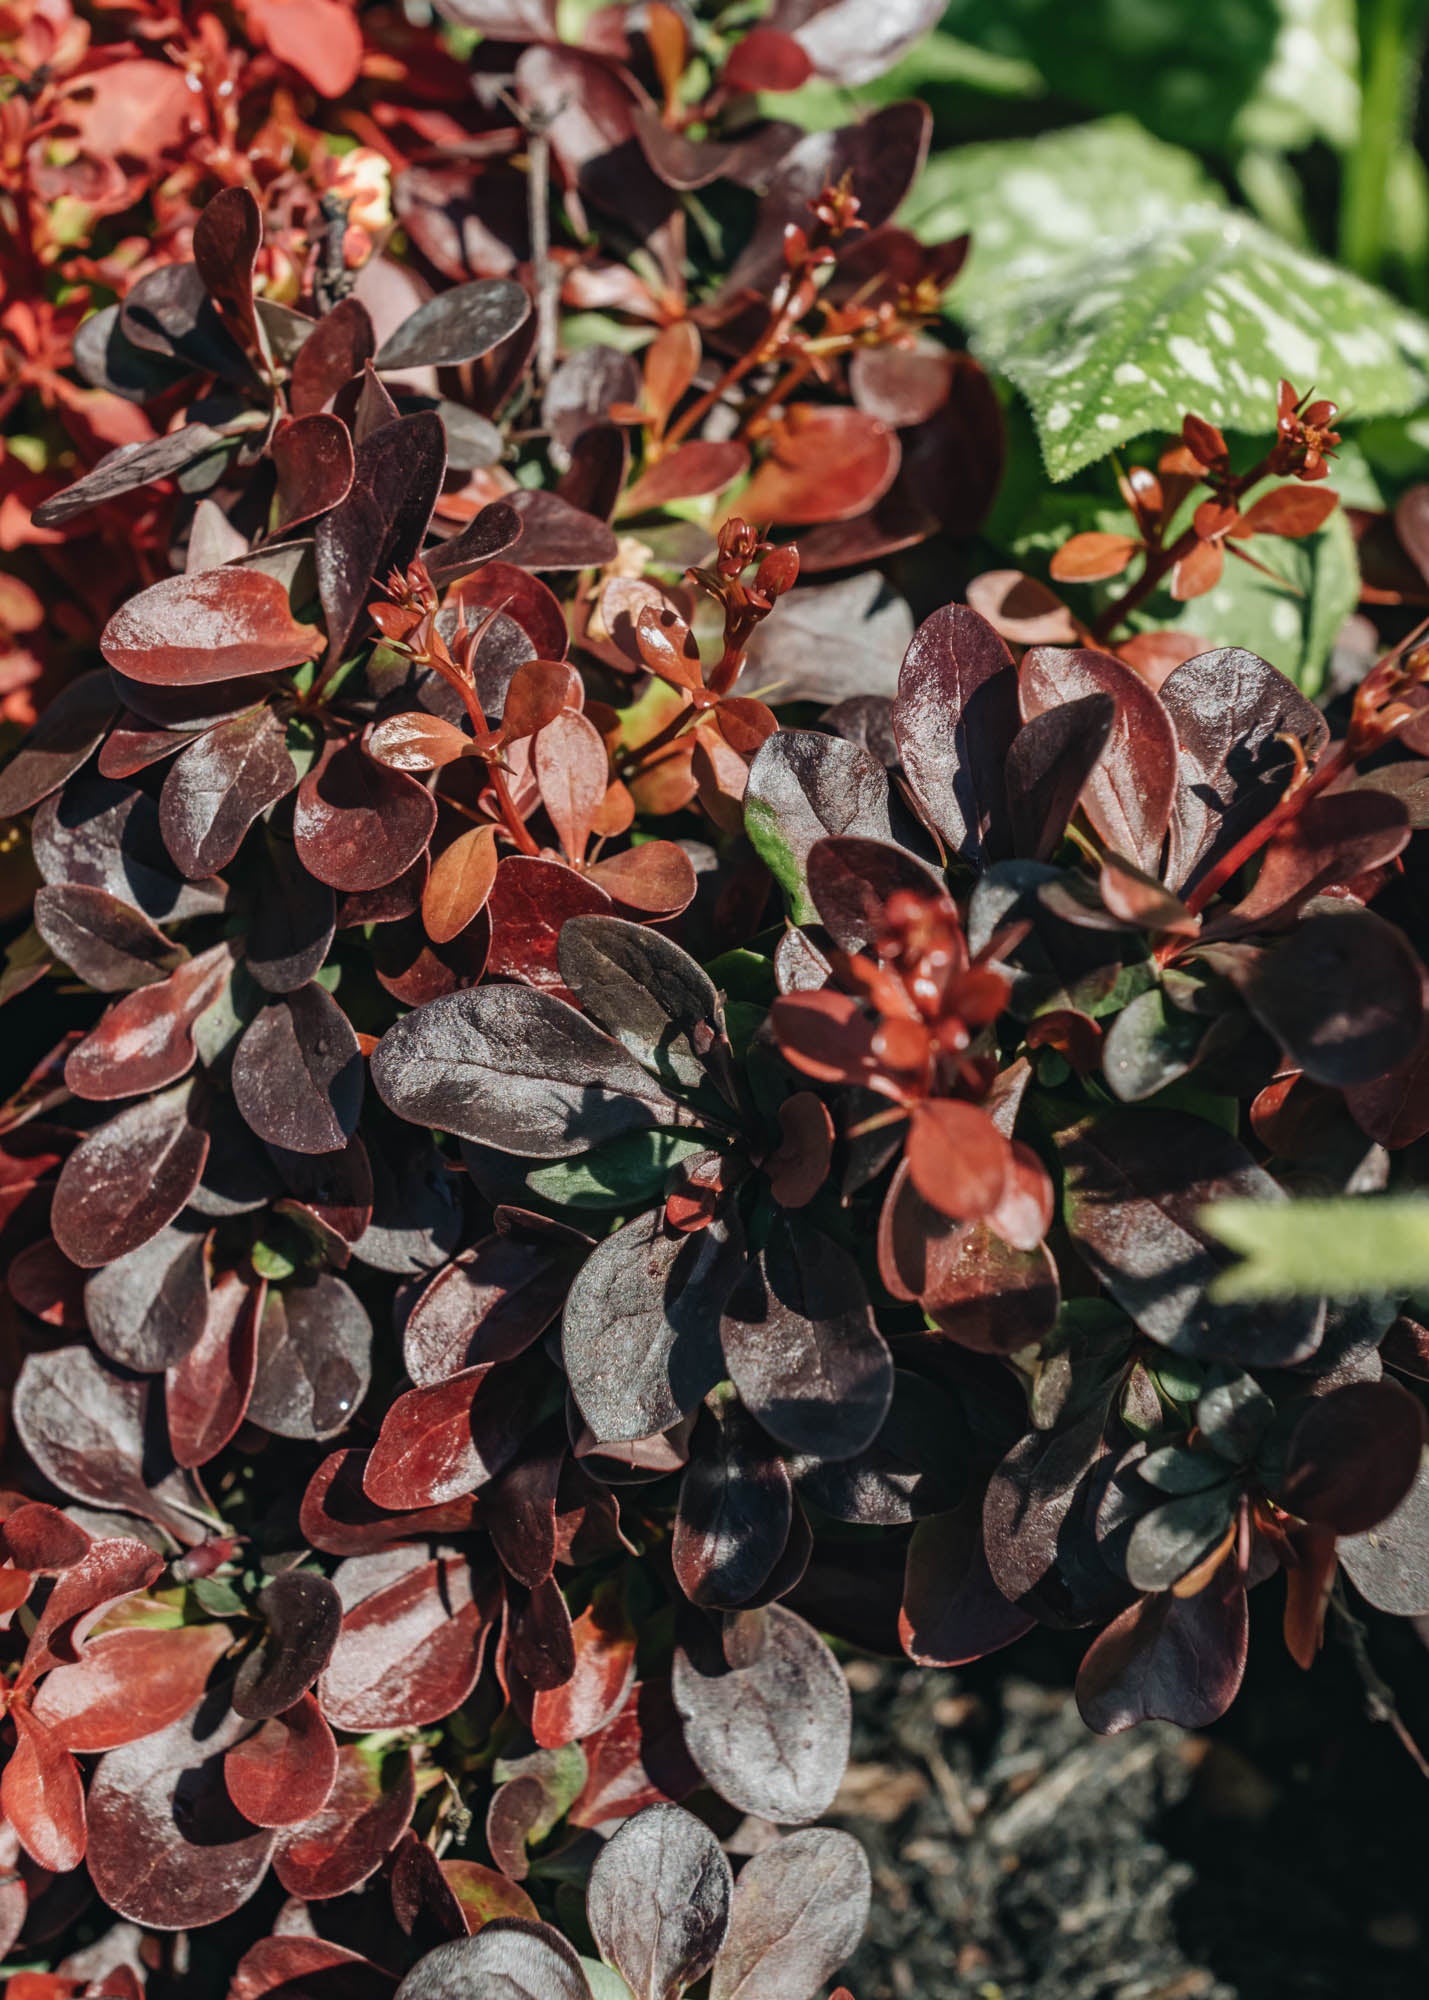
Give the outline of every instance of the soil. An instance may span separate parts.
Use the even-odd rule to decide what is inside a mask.
[[[1349,1628],[1338,1622],[1314,1671],[1302,1675],[1283,1652],[1275,1587],[1257,1591],[1247,1683],[1230,1717],[1200,1735],[1158,1722],[1110,1739],[1093,1736],[1080,1721],[1070,1690],[1083,1638],[1041,1633],[1003,1655],[955,1672],[923,1672],[861,1659],[848,1665],[855,1693],[854,1756],[835,1815],[865,1842],[874,1870],[874,1911],[865,1945],[843,1975],[857,2000],[1321,2000],[1422,2000],[1429,1987],[1429,1913],[1423,1857],[1429,1783],[1391,1726],[1375,1718]],[[1429,1660],[1414,1626],[1370,1615],[1363,1638],[1374,1669],[1393,1688],[1405,1728],[1429,1743]]]

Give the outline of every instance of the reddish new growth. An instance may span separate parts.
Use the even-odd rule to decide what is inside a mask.
[[[991,960],[1008,939],[996,939],[975,957],[970,953],[957,907],[947,895],[899,890],[887,899],[870,955],[835,952],[832,972],[841,985],[777,1000],[770,1018],[782,1052],[791,1065],[818,1081],[859,1085],[893,1101],[895,1109],[869,1117],[857,1130],[864,1135],[906,1118],[905,1174],[896,1175],[888,1199],[897,1201],[905,1178],[938,1214],[962,1222],[983,1222],[1013,1247],[1031,1249],[1039,1243],[1051,1218],[1051,1187],[1031,1149],[1008,1138],[984,1103],[999,1073],[991,1028],[1008,1003],[1009,981]]]

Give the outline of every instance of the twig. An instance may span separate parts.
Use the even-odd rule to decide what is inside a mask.
[[[1340,1636],[1347,1648],[1364,1690],[1366,1714],[1371,1721],[1388,1723],[1423,1778],[1429,1779],[1429,1764],[1399,1712],[1394,1691],[1379,1673],[1370,1656],[1366,1629],[1350,1610],[1344,1598],[1341,1584],[1337,1581],[1329,1603],[1337,1618]]]
[[[544,388],[555,369],[558,349],[559,278],[550,253],[550,130],[570,101],[564,96],[549,108],[525,106],[503,88],[501,98],[521,126],[527,140],[527,191],[528,217],[536,292],[537,334],[533,370],[539,387]]]

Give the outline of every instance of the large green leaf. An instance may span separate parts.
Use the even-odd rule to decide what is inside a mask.
[[[1085,0],[1077,7],[1060,0],[951,0],[943,30],[992,56],[1033,66],[1058,97],[1100,111],[1132,111],[1149,129],[1201,150],[1222,151],[1249,145],[1299,148],[1318,136],[1342,146],[1354,138],[1359,108],[1355,0]]]
[[[1298,1296],[1344,1298],[1401,1295],[1429,1288],[1429,1199],[1410,1197],[1350,1197],[1280,1203],[1234,1200],[1211,1204],[1202,1213],[1203,1225],[1244,1259],[1216,1281],[1216,1296],[1236,1300]]]
[[[1429,357],[1429,327],[1377,289],[1289,246],[1247,217],[1199,207],[1126,242],[1093,247],[1076,265],[1020,286],[970,312],[975,349],[986,364],[1007,376],[1029,399],[1051,478],[1063,480],[1144,430],[1175,431],[1188,407],[1225,429],[1265,434],[1273,424],[1276,381],[1284,374],[1304,390],[1312,387],[1358,417],[1392,414],[1414,407],[1426,384],[1420,365]]]
[[[1089,252],[1168,224],[1191,206],[1217,204],[1223,197],[1192,154],[1153,138],[1131,118],[1114,117],[1032,138],[965,146],[932,156],[904,206],[900,220],[929,242],[972,230],[972,250],[949,300],[955,315],[976,327],[1025,287],[1045,284],[1061,273],[1080,272],[1084,286]]]

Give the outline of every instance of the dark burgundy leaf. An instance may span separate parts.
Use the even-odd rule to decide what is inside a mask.
[[[1336,1545],[1339,1559],[1358,1592],[1374,1607],[1398,1616],[1419,1617],[1429,1611],[1429,1532],[1429,1464],[1422,1464],[1409,1491],[1392,1513],[1365,1533],[1343,1539]]]
[[[623,498],[621,514],[634,514],[657,509],[676,501],[720,492],[746,471],[749,461],[748,448],[736,440],[696,440],[678,446],[673,452],[650,465]],[[759,511],[759,519],[774,518],[766,507]]]
[[[1117,853],[1127,857],[1148,873],[1159,876],[1161,851],[1178,789],[1178,749],[1170,717],[1155,693],[1134,671],[1106,653],[1077,648],[1033,647],[1024,657],[1019,676],[1019,696],[1025,721],[1095,693],[1112,697],[1116,716],[1106,747],[1091,771],[1082,794],[1082,806],[1096,833]]]
[[[918,1523],[909,1544],[899,1627],[904,1650],[918,1665],[946,1667],[965,1664],[1011,1644],[1035,1626],[1035,1616],[1006,1600],[995,1584],[984,1553],[982,1510],[974,1498],[955,1511]]]
[[[479,358],[515,332],[530,315],[531,301],[524,287],[508,279],[488,278],[447,289],[425,302],[382,345],[373,364],[386,373],[427,366],[452,366]]]
[[[197,1186],[208,1154],[208,1133],[194,1121],[192,1085],[185,1084],[152,1098],[140,1100],[86,1136],[64,1163],[55,1192],[51,1226],[57,1242],[70,1261],[88,1268],[106,1264],[142,1246],[180,1212]]]
[[[500,675],[489,679],[482,673],[483,654],[478,655],[478,688],[486,714],[498,717],[514,670],[528,656],[554,662],[566,658],[569,644],[565,613],[551,589],[537,577],[512,564],[496,560],[463,579],[457,596],[470,624],[479,622],[479,610],[498,610],[529,643],[529,650],[506,660]]]
[[[477,1366],[398,1396],[387,1411],[363,1472],[364,1491],[380,1506],[397,1511],[438,1507],[476,1490],[502,1468],[520,1447],[523,1409],[505,1382]]]
[[[845,1770],[850,1736],[850,1697],[842,1672],[823,1640],[803,1619],[781,1606],[740,1613],[726,1625],[725,1657],[738,1663],[722,1674],[704,1674],[682,1649],[675,1654],[673,1696],[683,1718],[689,1752],[709,1783],[735,1808],[782,1825],[809,1822],[827,1810]]]
[[[119,707],[109,675],[100,669],[76,676],[57,692],[0,773],[0,818],[11,819],[39,803],[82,766],[103,739]]]
[[[308,1821],[280,1833],[273,1856],[274,1872],[289,1895],[311,1902],[345,1895],[373,1874],[409,1824],[416,1799],[411,1752],[404,1749],[386,1753],[379,1747],[347,1743],[338,1749],[336,1779],[324,1805]]]
[[[96,887],[157,921],[216,913],[224,907],[225,891],[219,882],[182,882],[163,843],[156,803],[135,786],[82,775],[40,806],[32,826],[34,859],[46,884]]]
[[[507,501],[521,519],[521,534],[513,552],[513,562],[519,569],[548,572],[593,567],[614,561],[617,551],[617,537],[607,524],[548,491],[523,489],[508,496]]]
[[[487,1237],[455,1262],[438,1272],[412,1305],[403,1333],[403,1360],[414,1383],[430,1386],[463,1370],[512,1359],[537,1339],[560,1310],[584,1247],[544,1236],[497,1235]]]
[[[267,993],[291,993],[311,981],[323,965],[335,934],[336,900],[331,886],[318,881],[302,864],[291,842],[272,838],[263,845],[264,866],[245,942],[245,968]]]
[[[643,1439],[668,1429],[686,1415],[721,1377],[720,1322],[725,1302],[746,1265],[742,1233],[734,1214],[690,1235],[672,1231],[658,1208],[634,1219],[597,1245],[572,1283],[563,1321],[563,1353],[568,1380],[582,1415],[600,1444]]]
[[[275,1836],[244,1819],[230,1800],[223,1781],[223,1757],[247,1727],[210,1696],[189,1715],[159,1732],[106,1753],[97,1766],[88,1794],[89,1839],[87,1861],[97,1891],[113,1911],[151,1930],[182,1930],[212,1923],[232,1913],[252,1895],[267,1869]]]
[[[681,1121],[677,1107],[617,1042],[556,997],[524,988],[486,987],[437,999],[389,1028],[371,1059],[373,1081],[384,1102],[402,1117],[528,1158],[563,1158],[624,1132]]]
[[[1043,1338],[1054,1326],[1061,1301],[1056,1261],[1041,1243],[1029,1251],[1011,1246],[985,1222],[968,1226],[938,1257],[919,1300],[935,1327],[963,1345],[981,1352],[1008,1355]]]
[[[562,1606],[559,1630],[569,1629],[570,1659],[559,1661],[561,1672],[546,1677],[551,1684],[537,1684],[532,1704],[531,1731],[539,1747],[552,1751],[600,1730],[625,1704],[635,1682],[636,1632],[628,1614],[620,1585],[613,1580],[598,1586],[588,1607],[574,1622]],[[553,1607],[562,1601],[554,1583],[539,1584],[530,1597],[532,1608],[544,1597]]]
[[[298,1996],[311,1996],[311,2000],[390,2000],[395,1991],[394,1978],[358,1954],[314,1936],[286,1934],[262,1938],[247,1950],[234,1970],[230,2000],[266,2000],[270,1994],[278,2000],[298,2000]]]
[[[161,580],[127,601],[105,627],[100,646],[108,663],[131,680],[147,684],[191,686],[280,672],[312,659],[322,645],[319,630],[293,619],[286,586],[277,578],[257,568],[230,566]]]
[[[246,1029],[233,1055],[232,1088],[238,1107],[249,1127],[268,1144],[302,1154],[327,1154],[343,1147],[355,1131],[363,1097],[363,1061],[355,1035],[346,1015],[324,988],[313,982],[264,1007]]]
[[[1114,1733],[1150,1718],[1162,1718],[1189,1729],[1201,1729],[1221,1717],[1239,1691],[1247,1650],[1247,1594],[1232,1560],[1226,1561],[1202,1590],[1183,1598],[1170,1591],[1144,1598],[1121,1614],[1094,1641],[1078,1670],[1077,1704],[1088,1725],[1102,1733]]]
[[[430,792],[415,778],[369,756],[357,743],[346,743],[329,752],[300,782],[293,822],[295,850],[305,869],[319,881],[339,890],[357,892],[379,889],[396,881],[422,855],[436,825],[437,806]]]
[[[634,357],[602,343],[582,347],[562,361],[553,374],[542,395],[541,422],[567,451],[586,430],[607,422],[613,404],[633,405],[640,400],[641,370]]]
[[[188,1714],[201,1699],[211,1672],[232,1642],[226,1626],[212,1624],[174,1627],[129,1626],[87,1641],[77,1662],[56,1667],[46,1674],[34,1700],[34,1713],[73,1753],[105,1752],[162,1730]]]
[[[736,1401],[730,1400],[701,1421],[692,1440],[690,1462],[682,1480],[670,1553],[677,1581],[692,1602],[711,1609],[735,1609],[755,1596],[782,1555],[790,1532],[793,1509],[792,1485],[786,1464]]]
[[[494,1593],[489,1583],[475,1588],[467,1563],[457,1558],[425,1562],[420,1550],[403,1550],[412,1560],[403,1573],[348,1606],[333,1653],[318,1685],[319,1700],[327,1720],[336,1728],[354,1731],[418,1727],[443,1719],[466,1700],[477,1678],[494,1609]],[[339,1589],[351,1566],[387,1562],[387,1557],[357,1557],[338,1573]]]
[[[102,1353],[122,1366],[147,1373],[162,1372],[182,1358],[201,1336],[207,1307],[207,1237],[197,1230],[166,1227],[138,1249],[105,1265],[86,1281],[84,1300],[89,1328]]]
[[[896,692],[899,668],[914,631],[910,608],[877,571],[865,571],[824,584],[796,588],[778,599],[771,614],[756,628],[747,649],[746,682],[752,686],[774,684],[778,701],[815,700],[830,702],[861,696],[891,696]]]
[[[1246,984],[1246,997],[1259,1022],[1281,1043],[1296,1065],[1315,1081],[1343,1088],[1369,1084],[1407,1060],[1417,1045],[1424,1018],[1423,969],[1403,933],[1376,914],[1360,907],[1329,905],[1310,913],[1289,937],[1266,952]]]
[[[204,1465],[230,1442],[243,1419],[251,1397],[257,1361],[257,1326],[263,1298],[262,1288],[248,1285],[237,1271],[224,1272],[212,1287],[198,1340],[165,1374],[165,1399],[168,1428],[174,1457],[181,1466],[192,1468]]]
[[[522,535],[522,521],[515,509],[502,500],[484,506],[460,533],[437,546],[426,558],[429,575],[440,587],[457,582],[513,548]]]
[[[36,528],[55,528],[95,506],[157,480],[169,478],[201,458],[232,443],[223,433],[202,422],[192,422],[142,444],[122,444],[79,480],[41,502],[32,512]]]
[[[676,1804],[654,1804],[623,1822],[597,1855],[587,1887],[586,1916],[602,1960],[621,1974],[636,2000],[675,2000],[712,1967],[728,1927],[733,1885],[729,1864],[715,1837],[703,1823]]]
[[[40,1238],[12,1260],[5,1276],[6,1289],[14,1302],[49,1325],[68,1331],[85,1332],[85,1273],[66,1259],[51,1238]]]
[[[791,1832],[745,1861],[734,1890],[727,1934],[716,1964],[710,1991],[712,2000],[754,2000],[761,1991],[788,2000],[816,2000],[828,1980],[858,1947],[867,1923],[871,1899],[870,1865],[859,1842],[848,1832],[821,1828]]]
[[[1229,1258],[1201,1228],[1198,1215],[1206,1203],[1227,1197],[1282,1201],[1285,1193],[1236,1140],[1215,1126],[1182,1112],[1160,1110],[1104,1112],[1056,1136],[1063,1170],[1065,1222],[1077,1249],[1114,1298],[1150,1337],[1179,1353],[1255,1366],[1282,1366],[1306,1359],[1320,1343],[1323,1301],[1280,1301],[1249,1306],[1213,1302],[1207,1291]]]
[[[353,1291],[339,1278],[323,1271],[307,1283],[292,1284],[281,1292],[270,1289],[259,1329],[257,1380],[247,1414],[252,1422],[279,1436],[313,1439],[329,1438],[345,1426],[365,1396],[370,1378],[372,1330],[367,1314]]]
[[[908,850],[881,841],[839,835],[816,841],[806,858],[809,895],[824,926],[842,950],[857,951],[867,946],[879,928],[884,904],[891,895],[903,889],[922,895],[942,893],[942,879]]]
[[[777,1215],[767,1241],[726,1304],[720,1328],[726,1365],[747,1408],[776,1439],[793,1449],[831,1460],[852,1456],[872,1443],[887,1413],[893,1390],[893,1363],[886,1344],[876,1327],[856,1263],[846,1250],[795,1214]]]
[[[810,731],[781,729],[763,744],[751,762],[745,801],[746,825],[791,903],[796,920],[807,921],[814,915],[804,883],[807,858],[815,843],[829,835],[850,836],[891,843],[888,778],[881,764],[853,743]]]
[[[318,412],[374,357],[375,345],[371,319],[362,301],[350,296],[339,301],[331,311],[315,324],[294,357],[288,392],[289,406],[295,418]]]
[[[343,1611],[336,1591],[325,1577],[292,1569],[275,1577],[261,1592],[256,1604],[266,1628],[257,1646],[243,1659],[234,1681],[232,1704],[237,1713],[251,1720],[265,1720],[289,1710],[323,1670],[335,1645]]]
[[[372,1185],[372,1219],[353,1249],[361,1262],[400,1277],[425,1276],[447,1261],[462,1233],[463,1209],[459,1183],[428,1135],[369,1108],[367,1124]]]
[[[1388,794],[1367,788],[1314,796],[1266,845],[1253,886],[1234,908],[1236,922],[1256,926],[1288,913],[1324,890],[1347,884],[1388,864],[1408,845],[1411,833],[1409,815],[1402,802]]]
[[[1178,774],[1170,829],[1167,880],[1183,894],[1266,813],[1282,794],[1294,765],[1286,736],[1300,739],[1312,761],[1329,737],[1321,712],[1287,679],[1255,654],[1229,648],[1198,655],[1175,668],[1159,688],[1160,701],[1169,715],[1178,744]]]
[[[270,449],[277,477],[277,530],[286,532],[342,503],[351,489],[354,475],[354,459],[350,432],[335,416],[314,413],[294,419],[276,430]]]
[[[65,1085],[77,1096],[97,1102],[163,1089],[185,1075],[195,1061],[194,1025],[198,1017],[220,996],[234,967],[229,947],[221,943],[199,958],[188,960],[160,984],[144,986],[114,1002],[94,1029],[71,1049],[65,1063]]]
[[[35,925],[49,950],[99,993],[129,992],[163,981],[183,959],[184,948],[170,940],[140,911],[101,888],[79,883],[41,886],[34,897]]]
[[[687,953],[666,936],[626,920],[602,916],[577,916],[561,928],[558,957],[561,976],[583,1010],[620,1041],[639,1062],[671,1084],[695,1088],[705,1079],[705,1057],[723,1031],[721,1002],[711,979]]]
[[[337,1744],[312,1695],[305,1692],[297,1702],[227,1753],[224,1765],[225,1784],[235,1805],[254,1824],[272,1829],[300,1824],[319,1812],[332,1792],[338,1769]]]
[[[515,854],[500,859],[486,906],[491,924],[490,972],[505,977],[518,978],[533,987],[559,988],[562,982],[557,963],[558,943],[563,928],[569,919],[607,912],[611,902],[603,889],[560,861]]]
[[[1043,711],[1022,727],[1009,746],[1005,764],[1005,779],[1014,851],[1042,862],[1049,859],[1060,842],[1075,805],[1110,740],[1116,716],[1115,702],[1109,694],[1097,691]]]
[[[354,492],[365,488],[376,501],[386,528],[374,576],[380,583],[392,569],[404,569],[421,550],[441,488],[446,466],[446,440],[440,417],[429,409],[385,423],[359,442],[355,462]],[[456,295],[449,292],[432,303],[445,304]]]
[[[1018,726],[1016,677],[1006,645],[978,614],[956,603],[936,612],[917,629],[903,663],[892,714],[902,762],[930,823],[953,851],[974,862],[1006,851],[1008,827],[1002,772]]]
[[[1276,1495],[1277,1503],[1293,1515],[1347,1536],[1361,1535],[1387,1519],[1409,1494],[1419,1472],[1425,1438],[1425,1413],[1417,1398],[1388,1380],[1352,1383],[1311,1400],[1288,1440],[1284,1474]]]
[[[893,217],[920,170],[929,140],[932,119],[922,104],[906,102],[881,108],[861,122],[800,138],[781,162],[760,205],[754,236],[734,265],[719,294],[720,302],[741,300],[750,288],[764,294],[782,275],[785,232],[790,225],[805,227],[809,206],[823,188],[848,176],[849,191],[859,200],[859,219],[874,230]]]
[[[471,1527],[474,1506],[466,1499],[441,1509],[405,1515],[391,1515],[376,1507],[365,1495],[360,1478],[368,1453],[351,1450],[335,1452],[322,1463],[314,1474],[303,1497],[299,1516],[301,1531],[311,1546],[327,1554],[344,1556],[364,1554],[406,1541],[415,1535],[448,1535],[464,1532]]]
[[[263,234],[261,214],[253,194],[245,186],[224,187],[206,203],[195,221],[192,240],[194,261],[208,293],[245,346],[259,343],[253,296],[254,269]]]

